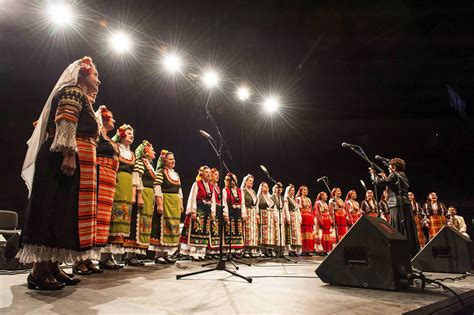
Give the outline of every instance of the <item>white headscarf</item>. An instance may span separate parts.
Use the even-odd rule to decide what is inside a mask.
[[[95,113],[96,121],[98,122],[99,130],[103,127],[102,110],[102,109],[107,108],[105,105],[100,105],[98,109]]]
[[[274,202],[273,201],[270,197],[270,193],[264,194],[262,192],[262,187],[264,183],[263,181],[259,186],[257,193],[257,197],[261,195],[265,200],[267,204],[269,207],[273,207],[274,206]]]
[[[249,174],[243,178],[240,189],[243,191],[246,190],[251,196],[254,203],[257,201],[257,196],[252,188],[248,189],[247,190],[245,186],[247,181],[250,177],[254,178],[253,175]]]
[[[62,74],[54,87],[45,104],[31,137],[27,142],[28,148],[22,169],[21,175],[24,180],[29,192],[28,197],[31,196],[32,187],[35,170],[36,159],[41,147],[47,139],[47,134],[46,136],[48,120],[50,115],[52,101],[56,94],[64,87],[70,85],[76,85],[80,69],[80,65],[83,59],[79,59],[69,65]]]

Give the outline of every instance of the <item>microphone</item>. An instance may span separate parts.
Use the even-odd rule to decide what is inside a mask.
[[[204,137],[207,139],[213,139],[211,135],[205,131],[203,130],[199,130],[199,133]]]
[[[321,182],[320,181],[327,178],[327,176],[323,176],[319,178],[318,177],[317,182]]]
[[[391,161],[387,158],[383,157],[379,155],[377,155],[376,154],[375,159],[387,162]]]
[[[342,147],[347,148],[360,148],[360,146],[358,145],[348,143],[344,142],[340,145],[342,145]]]
[[[263,171],[264,172],[267,174],[268,174],[268,170],[267,169],[264,165],[260,165],[260,167]]]

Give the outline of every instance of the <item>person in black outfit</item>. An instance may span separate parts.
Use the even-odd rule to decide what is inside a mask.
[[[387,177],[384,172],[377,175],[374,169],[370,168],[372,181],[379,186],[386,186],[388,194],[387,202],[390,212],[390,223],[394,228],[408,239],[409,251],[411,257],[414,257],[419,250],[419,246],[413,215],[408,197],[409,182],[405,172],[405,160],[398,158],[392,158],[389,162],[389,170],[390,174]]]

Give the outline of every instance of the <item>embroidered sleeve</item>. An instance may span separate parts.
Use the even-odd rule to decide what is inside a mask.
[[[163,197],[163,192],[162,194],[161,186],[159,185],[154,185],[153,190],[154,188],[154,196],[157,197]]]
[[[183,194],[182,189],[180,186],[179,191],[178,193],[180,198],[183,199]]]
[[[194,182],[191,189],[188,199],[186,210],[186,214],[188,215],[189,214],[196,213],[197,206],[197,202],[196,200],[198,191],[198,187],[197,182]]]
[[[138,190],[143,190],[143,184],[142,177],[144,173],[145,168],[144,164],[142,160],[136,160],[132,174],[132,185]]]
[[[80,88],[75,86],[70,86],[72,87],[67,87],[58,95],[59,101],[55,117],[55,122],[58,122],[62,120],[67,120],[77,124],[79,120],[79,113],[81,112],[83,104],[87,103],[86,102],[86,97],[84,93]]]
[[[156,173],[156,177],[154,182],[154,186],[161,186],[163,183],[164,176],[163,171],[163,169],[159,169]]]
[[[52,152],[62,152],[65,154],[72,152],[77,152],[76,133],[77,127],[77,123],[64,119],[56,122],[56,127],[55,134],[50,150]]]
[[[227,202],[227,193],[224,189],[222,196],[223,213],[225,217],[228,217],[229,215],[229,208]]]
[[[246,219],[247,217],[247,213],[245,203],[245,198],[240,198],[242,199],[241,202],[241,214],[243,219]],[[243,196],[243,191],[242,194]]]

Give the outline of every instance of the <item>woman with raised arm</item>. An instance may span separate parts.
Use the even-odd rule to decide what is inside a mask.
[[[389,170],[390,174],[387,176],[383,173],[377,175],[374,169],[370,168],[372,180],[376,185],[386,187],[388,199],[387,202],[390,212],[390,224],[403,235],[408,239],[408,246],[411,257],[414,257],[419,250],[419,246],[413,215],[408,197],[409,182],[405,172],[405,160],[398,158],[392,158],[389,162]]]

